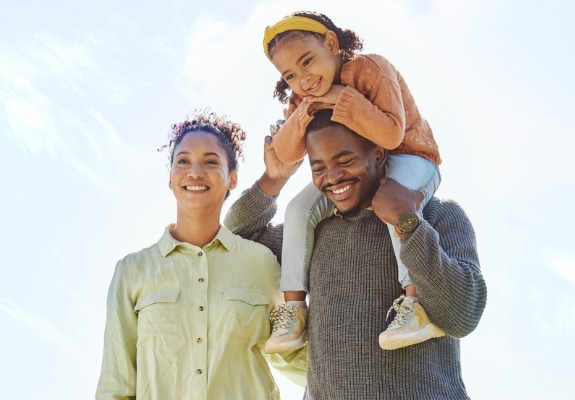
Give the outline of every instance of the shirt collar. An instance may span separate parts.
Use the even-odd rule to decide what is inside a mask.
[[[338,209],[335,206],[334,208],[333,215],[340,219],[343,219],[344,215],[340,213]],[[373,211],[373,207],[372,206],[368,206],[370,207],[365,208],[365,210],[372,211]]]
[[[192,249],[198,247],[188,243],[178,241],[171,235],[171,231],[175,228],[175,224],[170,224],[165,228],[163,236],[160,239],[158,243],[159,250],[163,257],[167,256],[178,247]],[[211,242],[207,244],[204,248],[208,249],[221,244],[227,251],[234,251],[236,247],[236,236],[225,227],[222,224],[217,234]]]

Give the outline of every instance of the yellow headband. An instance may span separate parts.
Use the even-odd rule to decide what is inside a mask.
[[[268,47],[271,42],[278,34],[292,30],[300,30],[314,32],[324,35],[328,30],[326,26],[319,22],[310,18],[298,16],[293,16],[281,20],[274,25],[265,28],[263,44],[265,53],[268,58],[271,59],[269,53]]]

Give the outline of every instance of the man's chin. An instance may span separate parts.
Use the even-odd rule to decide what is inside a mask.
[[[345,214],[357,211],[360,208],[358,204],[350,204],[346,202],[338,202],[332,201],[334,205],[337,209],[340,214]]]

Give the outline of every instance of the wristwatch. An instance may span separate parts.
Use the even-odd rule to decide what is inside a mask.
[[[414,212],[409,212],[401,215],[396,225],[396,233],[399,237],[412,232],[420,225],[422,219],[418,213]]]

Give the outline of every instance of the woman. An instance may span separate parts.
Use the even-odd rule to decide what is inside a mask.
[[[198,112],[195,117],[173,126],[169,143],[171,171],[169,185],[177,201],[177,223],[168,226],[158,243],[119,260],[109,289],[102,369],[96,399],[259,399],[279,399],[279,393],[261,350],[270,333],[268,314],[281,296],[278,287],[280,270],[276,258],[266,247],[236,236],[219,223],[224,200],[237,185],[237,167],[245,134],[239,125],[210,114]],[[305,353],[296,355],[285,354],[270,358],[293,381],[305,376]]]

